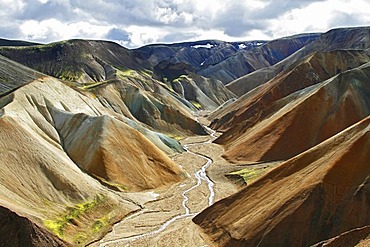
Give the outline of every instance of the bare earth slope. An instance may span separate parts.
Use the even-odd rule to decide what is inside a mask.
[[[315,52],[297,61],[294,66],[289,67],[271,80],[239,98],[236,102],[213,113],[210,118],[212,118],[212,127],[221,131],[225,131],[239,124],[243,121],[248,120],[252,124],[258,121],[258,115],[275,102],[297,91],[321,82],[342,72],[359,66],[370,61],[370,51],[344,50],[336,50],[328,52]]]
[[[244,189],[231,196],[216,203],[195,217],[193,221],[202,227],[216,245],[223,246],[307,246],[338,235],[355,228],[366,226],[370,221],[370,185],[369,181],[370,167],[370,156],[368,152],[370,148],[370,117],[367,117],[349,128],[307,151],[287,161]]]
[[[153,78],[150,63],[142,58],[140,54],[134,50],[129,50],[115,43],[103,41],[75,40],[70,40],[50,44],[25,47],[0,47],[0,53],[7,57],[41,72],[56,77],[77,88],[92,97],[96,97],[107,107],[133,120],[138,120],[157,131],[168,133],[175,136],[184,136],[190,134],[206,134],[204,130],[191,116],[190,112],[196,109],[186,97],[175,92],[170,83],[166,84]],[[221,86],[214,89],[210,87],[210,91],[217,95],[219,90],[227,94],[226,100],[220,97],[221,103],[233,96],[220,82]],[[208,81],[203,81],[206,85]]]
[[[53,78],[45,76],[32,81],[0,98],[0,205],[45,227],[53,233],[70,243],[83,245],[97,239],[107,232],[112,224],[128,214],[140,208],[140,196],[133,200],[131,193],[121,193],[127,190],[134,191],[159,187],[182,180],[184,176],[181,168],[166,156],[164,152],[138,131],[132,127],[138,124],[104,107],[100,103],[81,94]],[[141,127],[141,130],[160,145],[172,145],[170,141]],[[18,66],[15,62],[8,66]]]
[[[370,74],[370,62],[355,69],[347,71],[318,84],[312,86],[301,90],[275,102],[259,113],[256,121],[249,124],[248,120],[239,124],[247,126],[241,129],[237,126],[226,133],[218,142],[225,140],[226,148],[225,157],[230,160],[237,162],[283,160],[290,158],[314,146],[324,140],[334,135],[370,114],[370,99],[368,96],[370,92],[370,86],[369,82]]]

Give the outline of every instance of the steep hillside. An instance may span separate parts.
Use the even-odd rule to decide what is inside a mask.
[[[260,113],[277,101],[297,91],[321,82],[349,69],[352,69],[370,61],[370,51],[341,50],[326,52],[315,52],[297,61],[291,66],[269,81],[241,97],[235,103],[213,113],[210,118],[212,119],[212,127],[222,131],[226,131],[237,126],[244,129],[256,123],[261,118]],[[242,122],[248,120],[248,124]]]
[[[95,82],[110,79],[111,71],[103,65],[107,64],[111,64],[120,69],[129,69],[146,68],[145,62],[133,52],[115,43],[106,41],[70,40],[50,44],[25,47],[1,47],[0,53],[5,56],[24,65],[46,74],[65,80],[85,82]]]
[[[226,151],[224,156],[228,159],[236,162],[253,161],[261,161],[284,160],[292,157],[316,145],[326,139],[334,135],[370,114],[370,86],[369,82],[370,74],[370,62],[359,67],[342,73],[327,80],[291,94],[271,104],[264,109],[253,119],[248,119],[238,125],[224,134],[217,142],[226,144]],[[244,125],[244,128],[239,128]]]
[[[21,65],[0,55],[0,97],[12,91],[33,80],[39,78],[44,75],[31,69],[27,67]]]
[[[0,48],[0,53],[25,65],[49,75],[59,78],[89,96],[96,97],[107,107],[133,120],[138,120],[155,130],[174,136],[183,136],[191,134],[206,134],[205,130],[194,120],[191,114],[196,108],[209,109],[214,109],[220,104],[235,96],[226,89],[222,83],[208,80],[198,76],[193,76],[191,81],[197,81],[191,85],[195,92],[188,90],[186,94],[180,94],[175,91],[170,80],[157,80],[158,75],[154,75],[150,64],[138,51],[126,49],[114,43],[101,41],[71,40],[51,44],[28,47],[6,47]],[[202,97],[198,96],[198,92],[203,93]],[[178,76],[183,75],[181,72]]]
[[[220,246],[308,246],[358,228],[367,226],[370,221],[370,214],[368,209],[370,205],[370,186],[369,182],[370,166],[370,157],[368,153],[370,146],[370,117],[367,117],[349,128],[307,151],[287,161],[264,176],[239,192],[216,203],[199,214],[193,220],[196,224],[200,225],[213,242]],[[359,239],[366,238],[366,232]]]
[[[46,228],[51,232],[70,243],[83,245],[100,237],[108,231],[113,223],[130,213],[140,208],[139,204],[132,200],[126,191],[138,191],[160,187],[181,181],[185,173],[156,146],[169,150],[174,147],[180,149],[180,145],[172,139],[148,130],[139,124],[102,106],[98,101],[82,95],[54,78],[45,76],[35,80],[26,82],[25,85],[7,94],[0,98],[0,205]],[[10,68],[14,65],[21,74],[23,66],[10,61],[5,65]],[[23,78],[29,71],[25,69],[24,74],[17,75]],[[11,80],[6,74],[0,74]]]
[[[34,223],[28,219],[24,217],[20,216],[8,209],[0,206],[0,241],[1,245],[5,244],[10,247],[27,246],[33,247],[42,246],[60,247],[65,246],[73,246],[66,242],[61,240],[43,228]]]
[[[321,35],[314,41],[308,44],[287,58],[272,66],[260,69],[237,79],[231,82],[227,85],[227,88],[237,95],[240,96],[261,85],[271,79],[279,73],[296,62],[298,60],[314,52],[325,51],[330,51],[343,49],[356,50],[367,50],[370,46],[370,27],[356,27],[352,28],[343,28],[331,30]]]

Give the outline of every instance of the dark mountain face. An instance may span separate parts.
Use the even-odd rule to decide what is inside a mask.
[[[27,42],[28,41],[17,40],[13,40],[1,39],[0,37],[0,46],[29,46],[40,45],[39,43]]]
[[[145,69],[149,65],[138,56],[137,54],[113,42],[101,41],[73,40],[28,47],[2,47],[0,53],[11,59],[34,69],[61,79],[73,81],[75,80],[86,81],[90,80],[95,82],[105,80],[109,78],[110,73],[104,66],[108,64],[121,69]]]
[[[208,78],[212,78],[220,80],[225,84],[239,77],[261,68],[275,64],[301,48],[319,37],[319,34],[304,34],[271,41],[263,41],[259,40],[246,42],[226,42],[207,40],[203,41],[182,43],[165,45],[155,45],[145,46],[136,50],[154,66],[164,61],[171,63],[185,63],[193,67],[197,73]]]
[[[24,217],[20,216],[8,209],[4,207],[0,206],[0,242],[3,247],[6,242],[6,246],[12,247],[23,246],[37,247],[38,246],[45,246],[60,247],[73,246],[68,243],[60,239],[56,236]]]

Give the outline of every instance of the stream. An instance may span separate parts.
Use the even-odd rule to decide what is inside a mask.
[[[184,218],[193,217],[198,213],[190,213],[190,209],[187,205],[189,199],[186,194],[195,189],[202,184],[203,181],[207,183],[208,189],[209,190],[208,205],[210,206],[213,204],[215,195],[214,190],[214,184],[211,180],[206,174],[206,170],[213,162],[213,160],[205,155],[190,151],[189,147],[196,145],[203,144],[207,144],[212,142],[216,137],[216,131],[211,129],[206,126],[202,126],[209,132],[210,137],[208,141],[192,143],[184,145],[185,150],[190,154],[205,159],[206,163],[197,171],[193,174],[197,182],[197,183],[191,187],[185,190],[181,193],[183,198],[182,205],[185,211],[183,214],[175,216],[164,223],[157,229],[153,231],[137,235],[110,240],[99,245],[101,247],[111,244],[117,243],[125,241],[133,241],[155,235],[165,230],[172,223],[178,220]]]

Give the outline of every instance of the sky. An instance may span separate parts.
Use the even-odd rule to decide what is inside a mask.
[[[269,40],[300,33],[315,32],[325,32],[333,28],[356,26],[370,26],[370,0],[246,0],[242,1],[230,0],[88,0],[0,0],[0,38],[11,39],[19,39],[34,42],[47,43],[75,38],[111,40],[129,48],[133,48],[153,43],[169,43],[210,39],[230,41]]]

